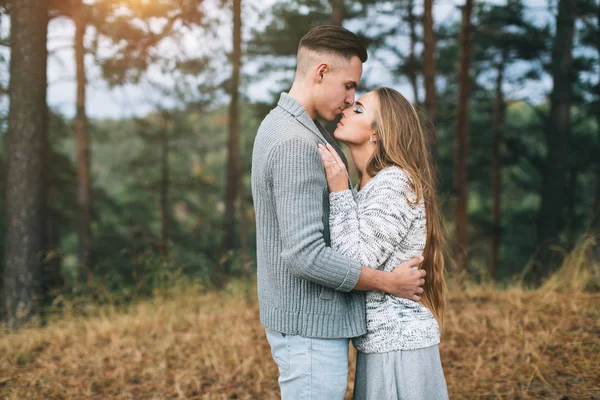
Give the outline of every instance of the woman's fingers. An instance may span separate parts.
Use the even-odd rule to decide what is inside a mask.
[[[321,158],[324,166],[327,182],[330,192],[335,192],[348,189],[348,178],[345,166],[333,148],[319,144],[318,147]]]
[[[319,145],[319,150],[323,161],[326,168],[330,168],[334,167],[337,163],[336,159],[334,157],[330,152],[325,146]]]
[[[333,158],[334,156],[335,161],[345,168],[345,166],[341,158],[335,149],[329,144],[327,144],[326,147],[329,151],[332,156]]]
[[[343,162],[335,150],[329,145],[326,146],[319,144],[318,147],[325,170],[328,181],[330,181],[338,176],[343,176],[347,178],[347,172],[345,166]]]
[[[335,164],[334,165],[333,160],[330,154],[322,148],[319,148],[319,150],[324,167],[327,173],[332,172],[332,168]]]
[[[324,147],[319,147],[319,151],[324,166],[326,178],[329,181],[335,176],[336,172],[335,167],[336,163],[333,163],[333,159],[329,153],[325,150],[324,151]]]

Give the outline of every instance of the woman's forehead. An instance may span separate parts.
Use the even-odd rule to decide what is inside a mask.
[[[376,101],[374,92],[369,92],[359,97],[356,101],[362,103],[367,109],[370,105],[374,105]]]

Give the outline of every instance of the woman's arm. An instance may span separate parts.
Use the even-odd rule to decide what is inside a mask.
[[[352,258],[371,268],[378,268],[382,266],[398,244],[405,236],[411,224],[414,214],[414,207],[407,202],[405,194],[410,188],[405,174],[399,170],[388,170],[379,173],[377,179],[369,189],[368,196],[362,200],[360,205],[357,204],[350,190],[330,193],[330,220],[331,242],[333,249],[348,257]]]

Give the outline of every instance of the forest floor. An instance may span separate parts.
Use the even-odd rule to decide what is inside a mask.
[[[0,333],[0,399],[279,399],[276,368],[259,319],[255,295],[235,284],[220,294],[197,287],[182,289],[125,307],[89,306],[79,309],[65,307],[62,313],[43,327],[26,327],[15,333]],[[442,360],[451,399],[600,399],[600,294],[559,294],[552,291],[531,291],[482,287],[471,287],[460,292],[450,291],[445,327],[440,347]],[[350,372],[347,399],[351,398],[355,353],[350,349]]]

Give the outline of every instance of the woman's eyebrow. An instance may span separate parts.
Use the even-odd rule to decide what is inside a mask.
[[[357,101],[356,100],[355,104],[360,106],[366,109],[366,108],[361,102]]]

